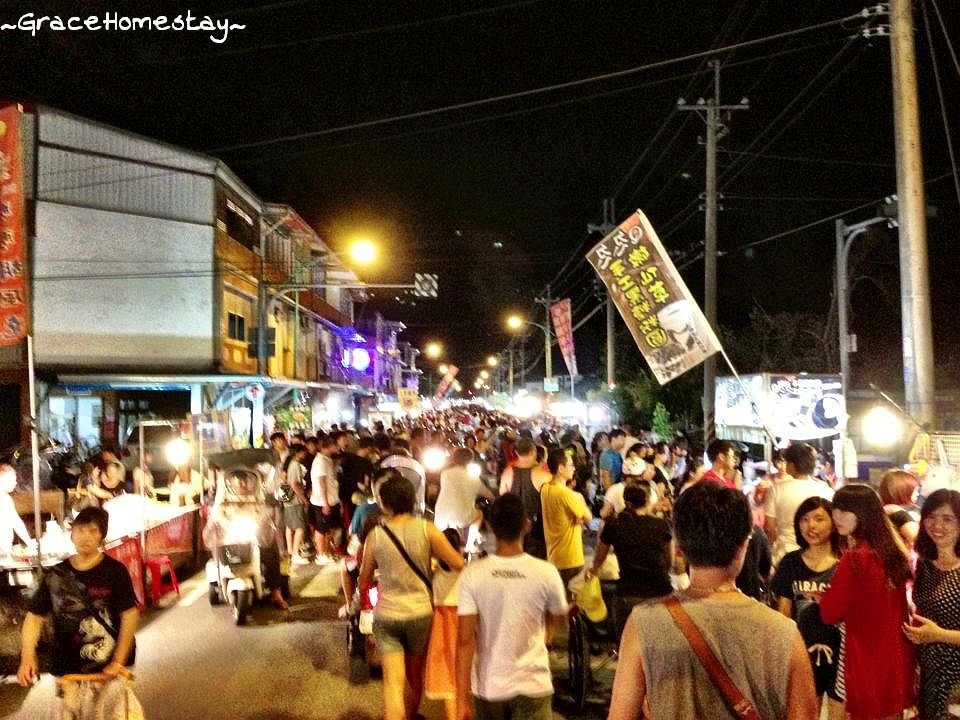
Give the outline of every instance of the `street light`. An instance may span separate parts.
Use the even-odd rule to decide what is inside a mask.
[[[449,370],[449,365],[442,363],[437,367],[438,374],[445,376]]]
[[[366,238],[362,238],[355,241],[349,248],[350,257],[359,264],[363,265],[367,265],[371,263],[376,259],[377,253],[377,249],[373,242]]]
[[[489,372],[485,370],[481,370],[479,374],[479,375],[483,380],[487,380],[489,377]]]
[[[425,347],[425,353],[428,358],[433,359],[437,359],[442,355],[443,347],[441,343],[434,341],[430,341]]]
[[[487,358],[486,362],[489,367],[496,367],[499,363],[499,359],[495,356],[492,355]]]
[[[296,377],[300,300],[299,295],[301,290],[315,290],[329,287],[354,288],[375,287],[367,284],[301,282],[298,276],[303,267],[295,263],[293,283],[288,280],[272,293],[268,287],[266,268],[268,263],[267,254],[267,239],[289,219],[291,213],[287,209],[276,222],[269,226],[262,219],[259,246],[259,273],[257,289],[257,332],[256,343],[257,375],[268,375],[267,338],[267,329],[268,319],[274,302],[290,293],[294,293],[293,362],[293,372]],[[353,260],[359,264],[367,264],[375,258],[377,253],[375,245],[367,239],[360,239],[350,244],[349,252]],[[330,256],[339,259],[336,253],[328,252],[318,260],[322,263],[323,257]]]
[[[544,334],[545,339],[544,343],[545,365],[545,379],[552,378],[551,333],[549,326],[526,320],[517,315],[513,315],[507,318],[507,326],[513,330],[518,330],[524,325],[530,325],[539,328]]]

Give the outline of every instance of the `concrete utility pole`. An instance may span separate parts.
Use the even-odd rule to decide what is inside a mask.
[[[935,404],[933,346],[926,230],[926,212],[917,90],[916,60],[911,0],[890,0],[889,8],[896,157],[897,191],[899,202],[899,247],[903,349],[903,364],[905,399],[908,413],[932,428],[936,421]]]
[[[615,386],[615,307],[609,289],[606,295],[606,369],[608,390]],[[614,198],[604,198],[603,203],[603,220],[601,225],[587,224],[588,232],[599,232],[605,237],[616,228],[614,205]]]
[[[717,143],[729,131],[720,119],[720,111],[746,110],[750,107],[746,99],[735,105],[720,105],[720,61],[712,60],[709,64],[714,70],[714,97],[705,102],[701,99],[694,105],[687,105],[684,99],[678,100],[678,110],[705,111],[706,135],[705,145],[706,157],[706,171],[704,203],[701,207],[705,212],[704,260],[705,269],[704,292],[704,314],[711,326],[716,329],[717,325],[717,218],[719,193],[717,187]],[[704,439],[707,446],[715,437],[715,394],[716,356],[712,355],[704,363],[703,407],[704,423]]]
[[[552,320],[551,316],[550,309],[555,300],[551,295],[550,285],[547,284],[545,296],[534,300],[539,304],[544,305],[546,312],[546,324],[543,326],[545,338],[544,344],[545,360],[545,379],[552,379],[552,339],[551,324]]]

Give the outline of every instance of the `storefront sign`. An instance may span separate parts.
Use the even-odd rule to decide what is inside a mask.
[[[27,268],[25,254],[24,219],[24,192],[20,138],[21,110],[17,105],[0,108],[0,346],[16,344],[26,336],[26,288],[25,275]]]
[[[420,404],[418,392],[415,388],[397,388],[397,399],[401,409],[407,413],[415,413],[419,408]]]
[[[753,401],[757,404],[756,408],[767,421],[774,435],[782,440],[807,441],[837,436],[846,426],[847,418],[840,375],[772,374],[744,375],[739,380],[733,377],[717,377],[715,388],[716,423],[727,438],[761,442],[751,437],[762,438],[763,426],[753,406]]]
[[[558,343],[569,373],[573,377],[578,376],[572,328],[571,307],[571,302],[568,297],[550,306],[550,313]]]
[[[659,383],[664,384],[696,366],[721,348],[719,341],[673,264],[646,216],[638,210],[588,252],[587,258],[605,284],[616,306]]]

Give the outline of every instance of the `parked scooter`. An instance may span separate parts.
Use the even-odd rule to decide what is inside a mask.
[[[260,490],[260,479],[255,471],[244,469],[235,469],[218,476],[216,496],[204,536],[212,556],[206,565],[206,575],[209,586],[209,600],[211,605],[218,605],[225,602],[231,605],[237,626],[244,625],[254,603],[271,595],[264,581],[261,563],[261,545],[268,546],[274,542],[275,532]]]

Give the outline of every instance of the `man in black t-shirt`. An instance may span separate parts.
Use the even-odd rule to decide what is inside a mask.
[[[624,490],[625,510],[616,517],[606,522],[601,532],[590,573],[596,575],[612,546],[615,551],[620,569],[620,576],[617,583],[613,617],[619,637],[631,609],[640,600],[664,596],[672,591],[669,574],[674,554],[671,529],[666,521],[650,514],[650,483],[642,480],[628,483]]]
[[[369,491],[371,481],[375,471],[371,458],[377,458],[376,450],[373,438],[361,438],[355,448],[351,446],[341,454],[337,470],[338,474],[339,492],[341,507],[348,513],[347,518],[351,518],[356,508],[353,497],[357,491]]]
[[[73,523],[70,535],[77,553],[44,574],[32,599],[22,628],[22,646],[18,680],[23,687],[36,680],[39,672],[36,649],[45,615],[52,614],[54,637],[51,672],[57,676],[76,673],[102,673],[116,678],[124,666],[133,663],[135,652],[134,636],[139,617],[133,586],[126,568],[120,563],[102,552],[101,547],[107,531],[108,514],[100,508],[90,507],[80,511]]]

